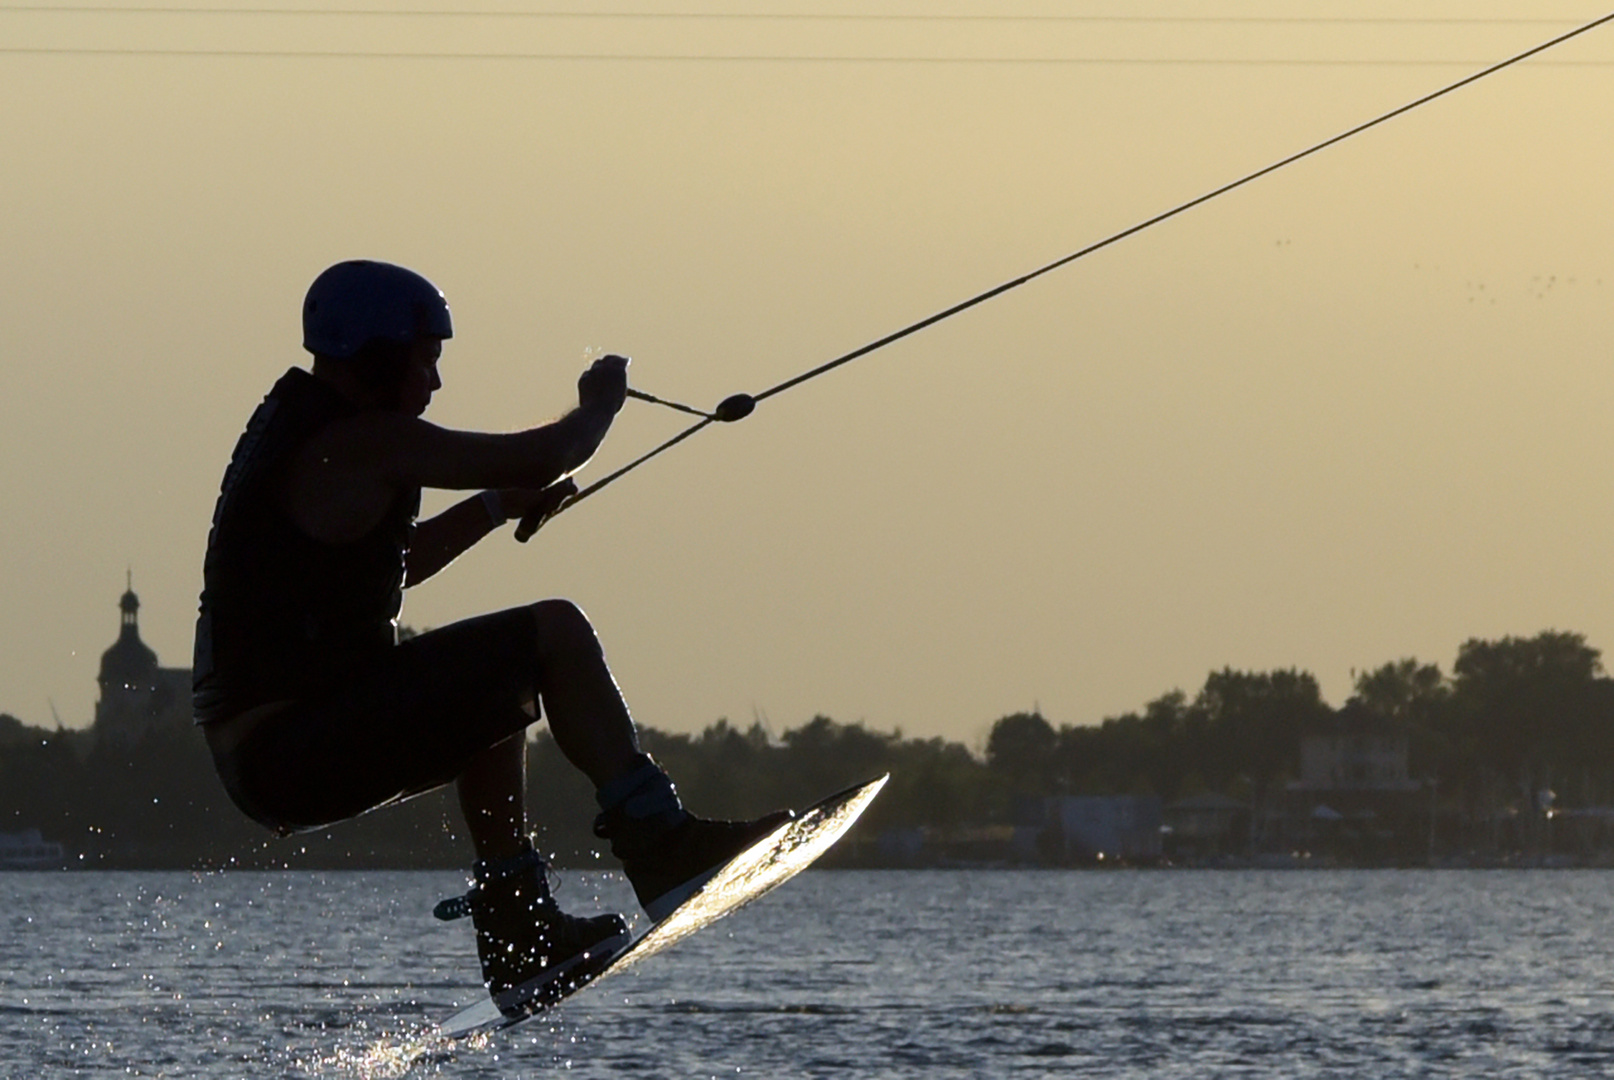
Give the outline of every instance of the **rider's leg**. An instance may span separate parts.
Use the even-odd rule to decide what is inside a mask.
[[[607,665],[601,645],[585,614],[566,600],[546,600],[530,607],[536,624],[541,703],[551,732],[560,751],[599,788],[632,769],[642,757],[632,716]]]
[[[577,606],[563,600],[547,600],[529,607],[535,628],[534,647],[537,671],[543,674],[542,703],[553,737],[565,756],[598,786],[631,768],[640,756],[634,724],[590,623]],[[509,859],[525,849],[527,825],[524,803],[526,772],[525,734],[511,736],[474,755],[456,780],[459,804],[479,860],[490,861]]]
[[[474,756],[455,782],[462,814],[479,860],[490,862],[512,859],[526,849],[527,823],[524,802],[526,771],[525,731],[508,737]]]
[[[549,600],[531,607],[538,628],[539,694],[556,743],[569,760],[594,782],[602,812],[596,823],[596,834],[610,841],[650,918],[660,920],[731,858],[791,817],[786,811],[752,822],[714,822],[692,817],[684,809],[672,783],[663,770],[639,748],[635,726],[590,623],[576,606],[564,600]]]

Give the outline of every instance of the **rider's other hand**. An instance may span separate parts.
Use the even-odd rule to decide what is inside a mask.
[[[626,397],[628,358],[616,355],[607,355],[594,361],[578,380],[578,388],[580,409],[603,412],[607,415],[613,415],[621,409]]]
[[[556,513],[577,494],[578,489],[574,481],[568,478],[557,482],[544,489],[501,489],[498,494],[506,516],[526,523],[530,518],[535,530]]]

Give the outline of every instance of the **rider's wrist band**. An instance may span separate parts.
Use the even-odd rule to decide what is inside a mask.
[[[494,527],[502,526],[508,519],[504,512],[501,496],[497,490],[489,489],[481,491],[480,496],[485,508]]]

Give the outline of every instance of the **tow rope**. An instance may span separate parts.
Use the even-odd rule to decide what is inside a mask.
[[[1349,129],[1031,271],[927,317],[756,394],[736,394],[726,398],[711,413],[629,388],[627,396],[701,417],[697,423],[624,466],[590,484],[547,516],[529,515],[519,521],[515,539],[525,543],[544,522],[713,423],[732,423],[750,415],[757,403],[886,346],[1064,266],[1307,157],[1613,21],[1613,11]]]

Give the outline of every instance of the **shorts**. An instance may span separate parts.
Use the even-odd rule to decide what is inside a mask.
[[[524,606],[470,619],[412,637],[344,675],[331,691],[295,702],[261,721],[218,765],[221,778],[233,801],[252,819],[281,834],[324,826],[453,782],[475,756],[533,724],[542,677],[537,651],[537,624],[532,610]]]

